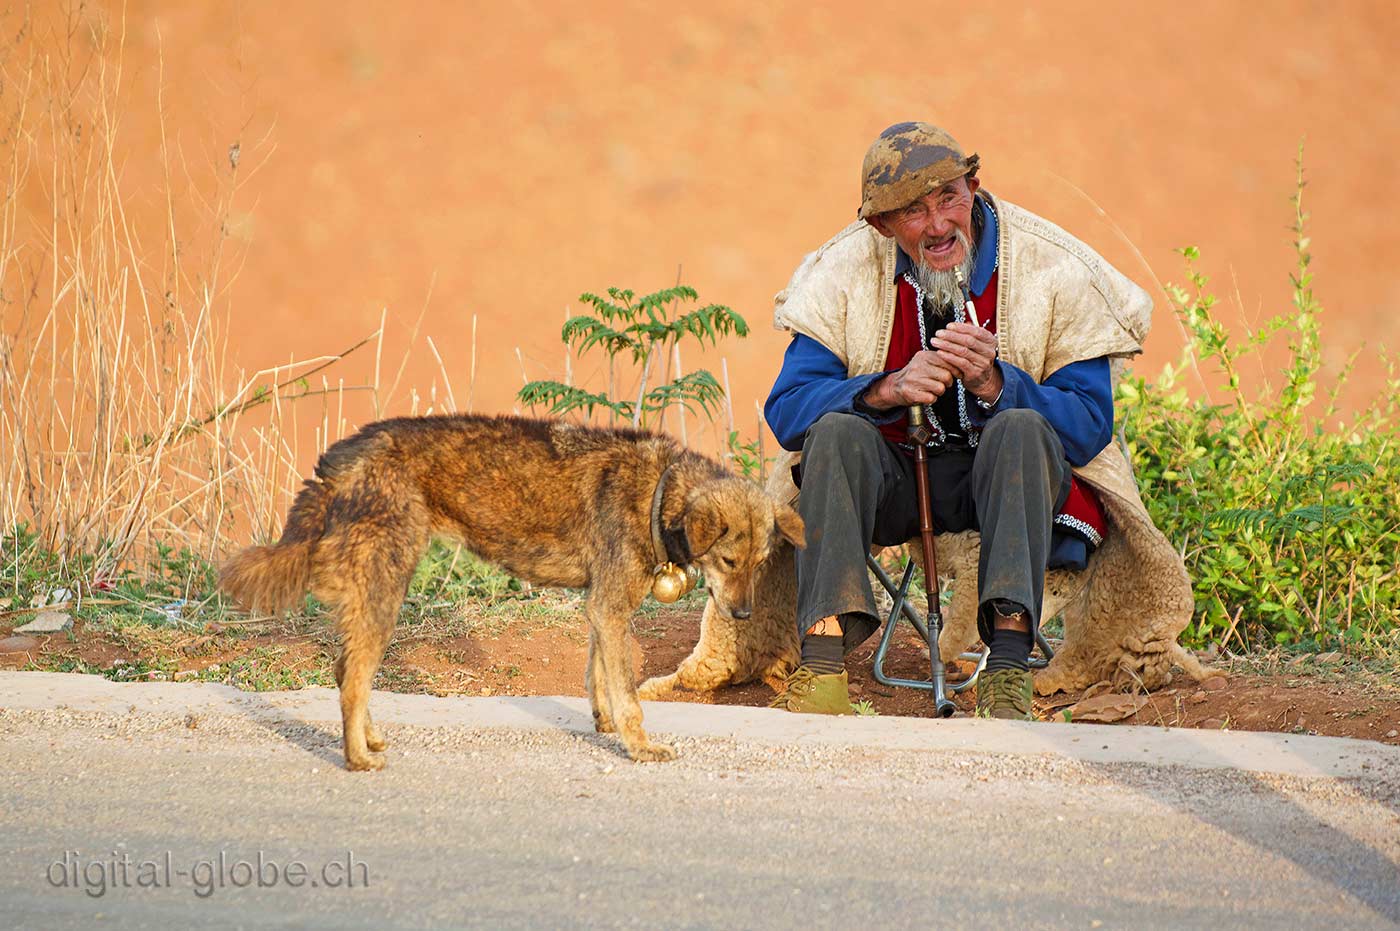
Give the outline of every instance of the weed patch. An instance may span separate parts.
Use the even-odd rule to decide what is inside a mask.
[[[1294,207],[1293,307],[1240,338],[1230,334],[1219,320],[1207,278],[1195,268],[1197,249],[1183,248],[1189,285],[1168,287],[1172,305],[1191,337],[1179,365],[1169,367],[1155,380],[1125,378],[1117,388],[1119,426],[1152,518],[1183,553],[1195,589],[1196,617],[1183,638],[1191,644],[1245,652],[1278,644],[1320,650],[1332,645],[1391,655],[1400,654],[1400,586],[1396,579],[1400,556],[1400,380],[1390,359],[1386,388],[1363,410],[1343,417],[1335,404],[1351,366],[1329,381],[1321,371],[1320,331],[1323,311],[1314,294],[1300,149]],[[1287,342],[1290,358],[1279,379],[1264,378],[1260,390],[1246,391],[1241,367],[1279,339]],[[1210,364],[1225,385],[1222,397],[1187,390],[1182,375],[1202,364]],[[1319,415],[1309,411],[1323,396],[1329,400]]]

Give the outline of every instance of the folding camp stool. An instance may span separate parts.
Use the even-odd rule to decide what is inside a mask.
[[[963,652],[959,659],[975,661],[976,665],[972,673],[966,680],[949,687],[945,680],[944,665],[940,662],[938,639],[942,629],[931,629],[907,596],[917,566],[911,558],[898,585],[873,555],[867,553],[867,566],[894,602],[883,630],[873,661],[872,672],[876,681],[887,686],[913,688],[932,692],[936,713],[939,717],[950,717],[956,711],[949,695],[959,694],[974,686],[986,664],[989,651],[986,647],[980,652]],[[891,677],[884,672],[883,665],[901,614],[906,618],[929,646],[931,676],[929,681]],[[1054,655],[1052,647],[1038,628],[1033,635],[1042,655],[1031,659],[1031,668],[1044,668]]]

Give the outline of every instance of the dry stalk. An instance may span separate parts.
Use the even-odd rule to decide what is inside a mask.
[[[152,217],[125,186],[121,166],[132,159],[121,135],[123,99],[121,74],[123,33],[90,26],[79,16],[57,24],[37,22],[29,35],[0,48],[0,167],[8,192],[0,207],[0,294],[4,299],[0,343],[0,447],[10,453],[0,459],[0,537],[23,523],[64,560],[87,556],[94,576],[150,566],[162,546],[216,560],[232,543],[273,534],[300,479],[297,400],[321,398],[323,418],[314,438],[320,449],[346,430],[345,393],[370,390],[376,414],[388,404],[379,391],[383,328],[339,353],[245,374],[227,364],[229,321],[219,301],[236,276],[228,248],[228,219],[256,147],[244,144],[244,177],[232,156],[196,180],[167,139],[162,82],[154,103],[160,124],[160,206]],[[373,384],[328,383],[326,371],[372,339],[377,340]],[[328,422],[330,393],[336,394],[336,423]],[[318,374],[323,384],[312,390],[308,379]]]
[[[677,399],[677,407],[681,441],[682,447],[688,447],[687,429],[685,404],[682,399]],[[673,366],[675,379],[680,380],[684,375],[681,358],[679,343],[675,343],[673,347]]]

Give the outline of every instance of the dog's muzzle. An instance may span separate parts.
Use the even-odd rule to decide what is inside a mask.
[[[715,596],[715,592],[711,588],[709,596],[716,610],[722,615],[738,620],[749,620],[752,615],[752,606],[740,607],[728,605]]]

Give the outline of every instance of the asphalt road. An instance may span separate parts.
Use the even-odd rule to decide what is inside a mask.
[[[1026,927],[1397,927],[1400,921],[1400,772],[1376,770],[1373,756],[1348,778],[1075,759],[1063,754],[899,749],[900,741],[803,740],[788,744],[706,735],[677,738],[680,761],[637,766],[620,756],[612,739],[563,729],[385,723],[392,743],[386,771],[354,775],[341,770],[337,727],[301,716],[41,709],[13,699],[13,678],[0,681],[0,761],[6,784],[0,815],[0,927],[95,927],[837,927],[1019,924]],[[1115,729],[1039,724],[1084,735],[1109,752]],[[904,726],[882,719],[883,735]]]

